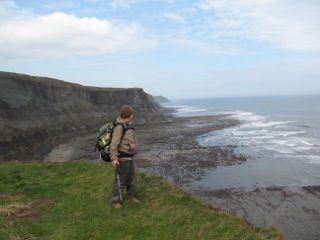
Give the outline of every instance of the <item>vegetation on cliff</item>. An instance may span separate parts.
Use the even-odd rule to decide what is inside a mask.
[[[141,201],[138,205],[125,200],[125,209],[111,209],[110,202],[111,187],[113,180],[113,172],[110,166],[106,165],[77,162],[59,164],[55,163],[31,162],[26,163],[16,162],[0,163],[0,239],[111,239],[246,239],[280,239],[281,235],[275,228],[258,228],[239,218],[222,211],[210,209],[187,193],[158,177],[151,177],[141,174],[137,174],[137,180]]]

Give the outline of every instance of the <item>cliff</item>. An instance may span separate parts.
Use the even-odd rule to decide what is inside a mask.
[[[169,99],[163,96],[154,96],[154,98],[157,102],[162,103],[168,103],[171,101]]]
[[[54,79],[6,72],[0,72],[0,160],[21,159],[42,159],[44,155],[49,152],[52,147],[66,138],[75,135],[90,131],[95,131],[102,124],[115,118],[119,107],[124,104],[129,104],[135,109],[137,122],[140,123],[151,121],[152,117],[161,114],[162,109],[152,96],[144,92],[143,89],[138,88],[126,89],[89,87],[70,83]]]

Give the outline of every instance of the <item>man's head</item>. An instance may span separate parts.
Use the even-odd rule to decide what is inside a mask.
[[[131,106],[127,105],[123,105],[120,109],[119,113],[121,118],[125,119],[129,119],[132,120],[133,116],[133,108]]]

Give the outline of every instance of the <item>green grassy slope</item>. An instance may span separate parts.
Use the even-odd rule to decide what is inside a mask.
[[[210,209],[187,193],[158,177],[153,177],[137,174],[137,183],[142,203],[136,204],[125,200],[125,209],[112,209],[110,205],[110,197],[113,178],[113,171],[109,165],[91,164],[82,162],[57,164],[36,162],[26,163],[14,162],[0,163],[0,239],[104,239],[222,239],[281,239],[281,234],[274,228],[262,229],[247,224],[244,220],[221,211]]]

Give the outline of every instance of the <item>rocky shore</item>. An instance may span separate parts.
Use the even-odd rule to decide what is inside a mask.
[[[167,179],[179,184],[187,184],[192,181],[199,179],[209,170],[221,166],[225,166],[242,163],[247,159],[243,156],[238,156],[233,153],[234,146],[225,146],[224,148],[216,147],[201,147],[195,138],[200,135],[204,134],[210,131],[219,130],[228,127],[235,126],[240,123],[236,120],[226,119],[222,116],[189,117],[187,118],[175,118],[170,122],[160,124],[156,122],[150,125],[137,128],[138,139],[140,139],[140,151],[136,158],[136,165],[140,170],[149,174],[160,175]]]
[[[320,186],[291,187],[287,186],[276,186],[274,187],[258,188],[252,189],[238,188],[210,190],[211,189],[192,189],[188,188],[193,194],[213,207],[226,210],[243,217],[252,223],[258,226],[278,226],[283,232],[286,240],[318,240],[320,236],[320,231],[319,227],[320,219]]]
[[[230,119],[226,119],[222,116],[189,117],[187,118],[176,118],[171,116],[159,117],[155,117],[151,123],[143,124],[138,124],[135,126],[139,145],[139,152],[135,157],[135,163],[138,169],[148,174],[160,175],[176,183],[184,184],[197,179],[204,175],[207,170],[220,166],[225,166],[242,163],[247,159],[243,156],[237,156],[232,152],[235,146],[215,147],[201,147],[197,141],[196,137],[209,131],[217,130],[234,126],[240,123],[236,120]],[[95,162],[100,162],[99,157],[97,152],[93,152],[94,144],[96,140],[95,132],[91,132],[93,133],[80,135],[55,147],[44,158],[45,161],[51,161],[58,162],[78,160],[87,160]]]
[[[220,208],[243,217],[249,222],[262,227],[271,226],[278,226],[284,233],[285,239],[294,240],[320,240],[320,231],[319,227],[320,221],[320,186],[277,186],[262,188],[236,188],[218,189],[194,188],[192,183],[218,167],[244,163],[248,159],[244,156],[240,156],[234,153],[236,146],[202,147],[197,141],[197,137],[208,132],[236,126],[240,123],[236,120],[222,116],[207,116],[201,117],[175,118],[171,123],[159,124],[155,123],[151,126],[139,129],[141,144],[140,154],[136,157],[136,164],[140,170],[150,174],[160,175],[177,184],[214,208]]]

